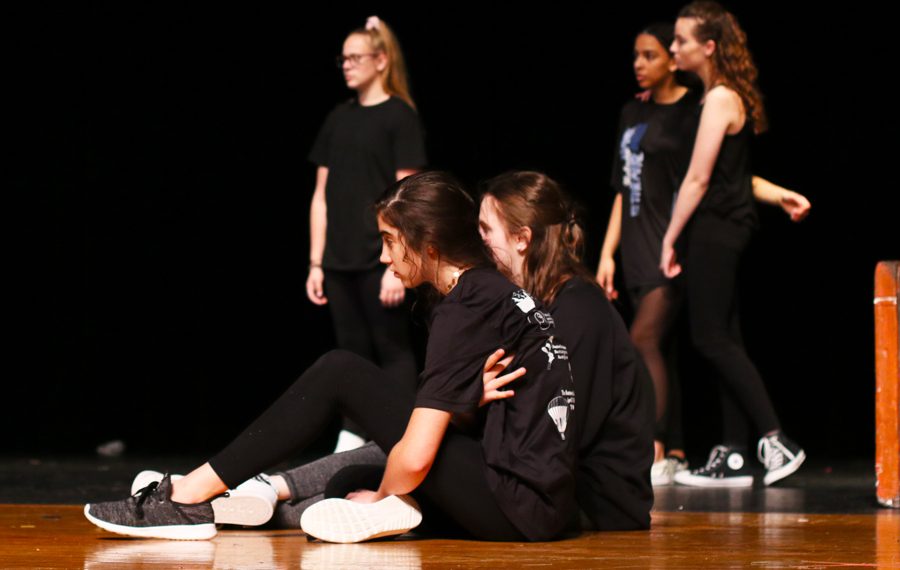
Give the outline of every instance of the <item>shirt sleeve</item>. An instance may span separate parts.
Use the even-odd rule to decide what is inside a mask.
[[[397,123],[392,134],[393,152],[397,169],[415,169],[424,167],[427,163],[424,139],[424,132],[418,114],[404,103],[398,116]]]
[[[338,109],[335,109],[330,112],[319,131],[308,157],[309,161],[319,166],[329,166],[329,155],[330,143]]]
[[[427,347],[425,369],[421,375],[415,406],[437,409],[454,413],[465,413],[477,410],[483,391],[482,374],[484,362],[491,353],[501,346],[501,342],[481,316],[463,306],[456,305],[449,307],[439,307],[432,322],[431,330]]]

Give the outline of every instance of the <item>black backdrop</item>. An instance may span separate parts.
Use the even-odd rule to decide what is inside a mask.
[[[404,46],[434,168],[450,169],[469,184],[509,168],[541,169],[560,180],[587,208],[591,235],[590,263],[595,262],[612,195],[607,184],[618,108],[635,90],[630,64],[631,39],[642,23],[673,18],[680,3],[551,3],[539,9],[487,3],[364,4],[347,1],[311,8],[108,2],[89,6],[29,4],[10,15],[13,44],[6,71],[7,113],[11,236],[7,268],[9,350],[2,397],[3,451],[25,453],[90,451],[99,441],[123,437],[132,450],[210,450],[225,441],[333,342],[327,312],[308,303],[303,292],[308,250],[307,219],[315,169],[304,160],[321,121],[333,104],[349,96],[333,63],[345,34],[374,12],[393,25]],[[897,45],[874,31],[873,12],[816,13],[768,1],[730,4],[749,34],[773,128],[755,144],[755,172],[807,194],[815,205],[808,221],[793,226],[779,210],[762,209],[762,225],[744,261],[742,283],[745,336],[788,431],[816,457],[869,456],[873,447],[872,273],[877,259],[900,258],[897,187],[888,177],[895,160],[896,98],[889,89]],[[716,412],[704,371],[687,360],[688,446],[697,455],[714,442]]]

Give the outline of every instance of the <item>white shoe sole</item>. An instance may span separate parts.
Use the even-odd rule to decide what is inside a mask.
[[[390,496],[375,503],[358,503],[343,499],[327,499],[313,505],[306,510],[301,517],[301,528],[306,534],[324,541],[338,543],[354,543],[388,536],[401,535],[413,529],[421,523],[422,515],[416,502],[409,496]]]
[[[796,472],[806,459],[805,451],[801,450],[796,457],[791,461],[780,468],[767,473],[764,477],[764,483],[768,486]]]
[[[694,475],[690,473],[681,472],[675,475],[674,480],[678,484],[687,486],[711,488],[748,488],[753,486],[754,479],[752,475],[734,477],[718,478],[714,478]]]
[[[258,526],[266,523],[273,517],[275,505],[260,497],[254,496],[236,496],[232,495],[228,497],[220,497],[211,502],[214,513],[214,519],[217,524],[229,524],[247,526]]]
[[[216,498],[211,502],[214,513],[215,524],[228,524],[244,526],[257,526],[267,523],[273,515],[277,500],[277,495],[273,489],[271,502],[260,495],[254,494],[243,494],[238,490],[229,490],[229,496]],[[133,494],[153,482],[159,482],[165,474],[151,470],[147,470],[139,473],[133,481],[131,490]],[[173,482],[184,476],[175,474],[170,476]]]
[[[147,527],[132,527],[110,523],[99,519],[91,515],[89,511],[91,504],[86,504],[84,510],[84,515],[90,522],[101,528],[110,532],[134,537],[176,540],[207,540],[213,538],[217,532],[214,523],[205,523],[193,525],[178,525]]]

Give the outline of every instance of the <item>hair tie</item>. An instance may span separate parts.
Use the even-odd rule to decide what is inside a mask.
[[[377,16],[371,16],[366,19],[365,29],[370,30],[379,31],[381,22]]]

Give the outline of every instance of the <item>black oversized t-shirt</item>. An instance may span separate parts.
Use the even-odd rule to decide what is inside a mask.
[[[576,487],[579,507],[588,517],[596,530],[629,530],[649,528],[653,496],[650,480],[650,470],[654,455],[655,402],[652,381],[637,353],[624,322],[599,288],[581,278],[573,278],[564,284],[550,308],[559,334],[565,339],[571,355],[571,365],[579,401],[575,414],[579,453]]]
[[[524,366],[527,375],[515,381],[515,397],[490,403],[482,415],[482,447],[487,467],[487,478],[498,504],[510,521],[530,540],[546,540],[557,536],[571,519],[574,511],[574,473],[577,442],[574,433],[575,387],[571,374],[566,347],[556,334],[553,318],[543,310],[539,303],[492,268],[476,268],[463,273],[455,287],[433,310],[424,371],[421,375],[415,406],[457,413],[476,412],[482,393],[482,368],[487,357],[500,347],[516,355],[508,370]]]
[[[373,205],[388,186],[396,181],[396,170],[422,168],[426,163],[423,131],[417,113],[399,98],[392,97],[381,103],[370,106],[362,106],[354,99],[338,105],[328,116],[323,124],[308,158],[315,164],[329,168],[326,186],[327,217],[326,244],[322,263],[325,268],[335,270],[365,270],[378,266],[381,247]]]
[[[621,112],[611,182],[614,189],[622,195],[622,211],[620,248],[625,281],[629,288],[657,285],[666,281],[658,267],[662,240],[669,223],[677,192],[687,172],[700,116],[699,100],[701,95],[698,91],[690,90],[673,104],[660,104],[634,100],[625,104]]]

